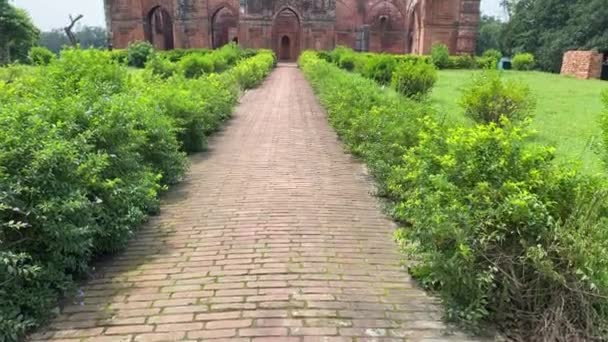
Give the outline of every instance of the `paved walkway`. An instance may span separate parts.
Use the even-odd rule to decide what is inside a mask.
[[[32,340],[99,341],[170,341],[179,340],[312,342],[317,341],[462,341],[463,337],[447,336],[435,302],[416,287],[399,264],[400,257],[392,238],[394,226],[382,213],[371,193],[371,184],[362,165],[345,153],[301,72],[293,65],[279,65],[262,87],[246,94],[226,130],[213,139],[210,153],[194,156],[188,180],[172,190],[164,200],[161,214],[144,227],[126,251],[99,267],[95,278],[83,288],[82,302],[66,307],[60,317],[51,323],[49,331],[32,336]]]

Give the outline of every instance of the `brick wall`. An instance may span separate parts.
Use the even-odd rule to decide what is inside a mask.
[[[293,60],[303,49],[332,49],[337,43],[355,48],[361,42],[370,51],[400,53],[429,53],[433,44],[438,42],[445,43],[453,54],[472,53],[475,47],[475,36],[479,19],[479,0],[413,0],[414,6],[406,6],[406,1],[398,0],[213,0],[104,0],[110,36],[115,48],[126,48],[130,42],[137,40],[151,40],[160,48],[193,48],[212,47],[214,39],[219,45],[236,38],[243,47],[262,48],[272,48],[280,55],[281,40],[286,35],[289,39],[289,58]],[[297,32],[281,34],[283,24],[275,19],[284,8],[293,10],[297,18],[298,27]],[[160,9],[169,14],[165,21],[171,23],[169,28],[161,34],[152,30],[152,14]],[[223,7],[229,15],[217,15]]]
[[[561,74],[574,76],[581,79],[585,79],[600,78],[601,75],[603,55],[594,51],[569,51],[565,53],[561,70]]]

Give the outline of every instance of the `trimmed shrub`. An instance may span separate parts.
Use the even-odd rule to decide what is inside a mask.
[[[328,61],[328,62],[332,62],[336,65],[345,70],[350,71],[354,71],[357,62],[356,58],[355,58],[357,54],[351,49],[343,46],[338,46],[326,55],[324,59]]]
[[[276,63],[276,57],[272,51],[268,50],[259,50],[258,55],[249,59],[245,60],[234,67],[231,71],[232,76],[237,78],[239,84],[243,90],[251,89],[256,86],[265,79]]]
[[[536,64],[534,55],[530,53],[518,53],[513,57],[512,62],[513,68],[516,70],[524,71],[528,71],[533,70]]]
[[[28,60],[30,64],[38,66],[45,66],[51,63],[56,57],[54,53],[48,49],[44,47],[33,47],[28,54]]]
[[[355,68],[355,58],[354,53],[350,54],[343,54],[341,55],[338,63],[339,67],[345,70],[349,71],[353,71]]]
[[[24,76],[29,75],[35,73],[37,69],[27,65],[17,64],[11,64],[11,65],[0,67],[0,82],[11,83]]]
[[[366,77],[376,81],[377,82],[382,85],[386,85],[390,84],[395,70],[397,66],[397,61],[393,56],[385,54],[376,54],[369,57],[367,61],[363,75]]]
[[[476,122],[485,124],[490,123],[501,124],[503,117],[513,122],[523,122],[532,117],[535,105],[535,101],[531,94],[530,89],[524,84],[514,81],[502,81],[501,74],[497,71],[485,71],[474,76],[470,86],[465,89],[459,103],[461,107],[465,110],[465,114]]]
[[[398,63],[403,62],[421,63],[430,64],[434,64],[432,63],[432,59],[430,56],[420,55],[407,54],[405,55],[396,55],[392,56],[397,60]]]
[[[314,52],[306,51],[300,56],[299,65],[326,109],[331,123],[337,131],[342,140],[353,153],[363,158],[368,164],[371,171],[381,183],[379,189],[380,193],[384,193],[384,187],[382,182],[387,176],[392,166],[400,163],[404,151],[417,144],[420,125],[419,118],[426,116],[431,112],[424,106],[402,96],[390,88],[381,89],[376,82],[355,73],[348,73],[321,59]]]
[[[149,215],[158,212],[160,191],[181,179],[187,166],[184,150],[189,142],[187,135],[194,132],[202,142],[229,116],[241,88],[259,83],[274,65],[273,53],[261,54],[222,74],[214,74],[189,81],[179,74],[166,80],[147,72],[132,73],[112,59],[106,51],[70,49],[63,51],[58,60],[10,83],[0,82],[0,160],[0,323],[0,341],[19,341],[28,330],[35,328],[52,316],[59,297],[71,294],[75,287],[75,280],[89,273],[89,263],[96,256],[114,252],[125,247],[128,240]],[[248,84],[239,84],[244,79]]]
[[[179,62],[179,67],[183,74],[187,78],[197,78],[205,74],[209,74],[214,72],[214,63],[213,58],[208,55],[202,55],[193,54],[187,55]]]
[[[422,63],[414,64],[416,63],[406,62],[399,65],[393,73],[391,85],[398,92],[407,97],[414,98],[421,98],[427,95],[437,81],[437,73],[435,67],[431,65]]]
[[[219,73],[225,71],[228,67],[229,66],[227,61],[223,55],[217,54],[211,54],[211,59],[213,63],[213,66],[214,72]]]
[[[158,55],[150,59],[146,64],[146,69],[151,70],[154,75],[158,75],[162,78],[168,78],[174,75],[178,71],[178,66],[167,59]]]
[[[326,61],[331,63],[332,61],[331,52],[325,51],[318,51],[317,53],[319,58],[320,58]]]
[[[427,104],[414,102],[355,74],[345,72],[317,57],[316,53],[306,52],[300,57],[300,66],[327,111],[329,120],[348,148],[367,163],[380,184],[380,194],[391,200],[393,215],[406,226],[395,234],[409,260],[415,259],[410,271],[425,287],[438,292],[446,305],[447,317],[477,330],[485,322],[493,322],[519,341],[581,341],[602,340],[608,333],[608,186],[605,178],[588,177],[568,166],[555,164],[553,148],[531,144],[528,127],[511,122],[506,115],[494,115],[501,120],[468,128],[451,128],[440,125],[429,114]],[[501,102],[505,86],[501,82],[497,98]],[[608,93],[605,99],[608,112]]]
[[[450,64],[450,58],[449,51],[448,47],[444,44],[439,43],[432,46],[431,53],[431,58],[433,63],[438,69],[442,69],[447,68]]]
[[[498,63],[503,56],[501,52],[495,49],[487,49],[482,55],[482,57],[487,58],[491,58],[495,60],[496,64],[498,64]]]
[[[220,49],[213,52],[213,56],[218,56],[222,59],[221,63],[224,65],[222,70],[222,66],[220,63],[220,71],[223,71],[227,66],[231,66],[236,64],[241,57],[241,51],[239,47],[234,42],[228,43],[230,44],[225,45]]]
[[[126,65],[128,60],[128,51],[124,49],[121,49],[117,50],[107,51],[111,59],[117,63]]]
[[[207,49],[171,49],[173,50],[161,51],[156,52],[163,57],[174,63],[178,62],[186,56],[194,54],[199,55],[205,55],[213,52],[213,50]]]
[[[493,58],[495,57],[478,57],[476,60],[477,65],[479,69],[488,70],[496,70],[498,67],[498,62]]]
[[[421,144],[406,152],[402,164],[394,169],[389,181],[389,188],[396,203],[395,216],[409,225],[396,235],[405,253],[419,260],[410,271],[425,287],[438,291],[447,307],[447,317],[477,329],[484,322],[490,321],[522,340],[580,341],[602,339],[608,332],[608,234],[606,216],[608,193],[605,180],[587,177],[569,168],[554,164],[553,148],[532,146],[526,142],[528,131],[508,125],[504,129],[494,124],[448,130],[430,122],[421,135]]]
[[[473,56],[469,55],[461,55],[457,56],[450,56],[449,59],[449,66],[445,68],[452,69],[476,69],[477,67],[477,62],[475,58]]]
[[[138,68],[144,68],[147,61],[153,57],[154,53],[154,48],[151,43],[147,42],[135,42],[128,45],[127,50],[127,65]]]

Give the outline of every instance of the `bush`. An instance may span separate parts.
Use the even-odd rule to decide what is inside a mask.
[[[0,82],[12,83],[16,81],[21,77],[35,73],[37,69],[31,66],[20,64],[14,64],[3,67],[0,67]]]
[[[123,49],[118,49],[120,50],[113,50],[108,52],[109,55],[111,59],[119,64],[122,64],[126,65],[128,60],[128,51]]]
[[[438,292],[446,305],[448,318],[464,323],[474,329],[489,321],[497,324],[516,340],[571,341],[602,340],[608,333],[608,186],[606,179],[585,176],[572,167],[555,164],[553,148],[530,144],[530,134],[525,126],[511,123],[506,116],[497,124],[493,122],[468,128],[452,128],[439,125],[429,114],[428,104],[413,102],[356,74],[345,72],[319,58],[316,53],[306,52],[300,56],[300,66],[327,111],[329,119],[348,148],[367,163],[380,184],[380,194],[391,200],[393,215],[406,226],[395,234],[409,260],[415,259],[410,271],[424,286]]]
[[[528,71],[533,70],[536,64],[534,55],[530,53],[518,53],[513,57],[512,62],[513,67],[515,70]]]
[[[250,89],[256,86],[261,82],[262,82],[272,69],[276,62],[276,57],[272,51],[268,50],[259,50],[257,55],[240,63],[231,70],[231,74],[238,80],[238,83],[243,90]]]
[[[188,80],[178,75],[165,80],[150,73],[129,73],[126,67],[115,62],[106,51],[70,49],[63,52],[56,62],[9,83],[0,83],[0,153],[0,284],[0,341],[17,341],[29,330],[38,326],[51,316],[59,297],[70,294],[75,287],[74,280],[87,275],[92,258],[123,249],[136,229],[149,215],[158,211],[159,204],[158,195],[167,186],[179,181],[185,172],[187,161],[181,149],[186,149],[188,134],[195,132],[202,141],[228,117],[242,86],[239,80],[246,80],[251,84],[267,74],[274,64],[272,53],[253,57],[254,61],[245,60],[239,70]]]
[[[479,69],[488,70],[496,70],[498,67],[498,62],[493,58],[495,57],[478,57],[476,60],[477,65]]]
[[[420,63],[429,64],[433,64],[430,56],[418,55],[408,54],[406,55],[395,55],[393,56],[396,60],[398,63],[405,62]]]
[[[215,50],[213,54],[217,56],[223,60],[219,63],[223,63],[224,67],[229,66],[235,65],[241,57],[241,51],[239,47],[233,42],[225,45],[219,50]]]
[[[450,58],[449,51],[448,47],[444,44],[436,44],[432,46],[431,55],[431,59],[435,66],[439,69],[443,69],[448,67],[450,63]]]
[[[356,66],[356,53],[352,49],[341,46],[337,46],[334,50],[328,53],[321,53],[326,61],[332,62],[341,68],[348,71],[353,71]]]
[[[447,317],[476,328],[480,323],[490,321],[497,324],[522,340],[552,340],[556,341],[593,340],[606,336],[608,312],[608,234],[606,216],[608,194],[605,180],[586,177],[571,169],[555,165],[552,148],[530,146],[526,141],[527,131],[511,126],[501,128],[494,124],[448,130],[431,123],[421,136],[421,144],[406,152],[402,165],[394,169],[389,181],[390,194],[396,199],[396,218],[410,224],[397,235],[405,252],[419,260],[410,272],[425,286],[439,292],[447,307]]]
[[[502,81],[501,74],[497,71],[485,71],[474,76],[470,86],[463,91],[463,95],[459,102],[460,106],[465,110],[466,115],[478,123],[493,123],[500,124],[502,119],[506,118],[513,122],[522,122],[532,117],[535,105],[535,102],[528,87],[521,83],[513,81]]]
[[[498,64],[500,60],[503,56],[501,52],[495,49],[489,49],[485,51],[484,52],[482,56],[482,57],[487,58],[491,58]]]
[[[146,64],[146,69],[151,70],[153,74],[160,76],[162,78],[168,78],[174,75],[178,68],[176,64],[172,62],[165,58],[159,56],[155,56],[149,60]]]
[[[147,42],[135,42],[130,44],[127,50],[127,65],[138,68],[144,68],[147,61],[153,57],[154,53],[154,48],[151,43]]]
[[[331,53],[327,51],[318,51],[317,53],[319,58],[320,58],[326,61],[331,63],[332,61]]]
[[[48,49],[43,47],[33,47],[29,52],[28,56],[28,60],[30,64],[38,66],[45,66],[51,63],[56,57],[54,53]]]
[[[364,71],[364,76],[373,80],[377,82],[382,85],[386,85],[390,84],[395,70],[397,66],[396,60],[393,56],[384,54],[375,54],[367,59]]]
[[[202,55],[192,54],[184,57],[179,63],[180,69],[186,78],[197,78],[205,74],[214,73],[214,65],[213,58],[208,55]]]
[[[355,59],[354,54],[343,54],[342,56],[341,54],[338,64],[338,66],[343,69],[349,71],[353,71],[355,67]]]
[[[350,150],[368,162],[371,171],[381,183],[393,165],[400,163],[404,151],[417,144],[420,118],[428,115],[429,110],[424,106],[416,102],[411,101],[389,88],[381,89],[376,82],[355,73],[347,73],[335,66],[317,57],[316,53],[307,51],[300,56],[299,64],[327,111],[330,121]],[[382,182],[379,191],[384,191]]]
[[[199,55],[205,55],[210,53],[214,50],[204,49],[171,49],[173,50],[161,51],[156,53],[174,63],[181,61],[185,56],[194,54]]]
[[[407,97],[414,98],[421,98],[427,95],[437,81],[437,73],[435,68],[431,65],[422,63],[416,64],[409,62],[405,63],[401,63],[393,73],[391,85],[394,89]]]
[[[461,55],[459,56],[450,56],[449,59],[449,64],[450,65],[445,68],[452,69],[476,69],[477,67],[477,62],[475,58],[473,56],[469,55]]]

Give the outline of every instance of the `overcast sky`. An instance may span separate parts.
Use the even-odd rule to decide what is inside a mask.
[[[43,30],[49,30],[55,28],[64,27],[69,21],[69,14],[77,15],[82,13],[84,17],[81,22],[83,25],[98,26],[105,26],[104,19],[103,0],[9,0],[19,7],[26,9],[30,14],[38,27]],[[490,15],[495,15],[502,16],[503,14],[499,4],[499,0],[482,0],[482,13]]]

